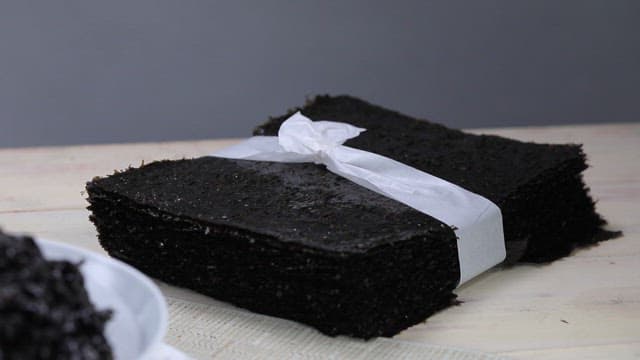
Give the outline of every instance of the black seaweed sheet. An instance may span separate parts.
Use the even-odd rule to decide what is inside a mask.
[[[459,277],[455,237],[451,229],[439,221],[354,184],[313,164],[284,164],[203,157],[198,159],[158,162],[87,183],[92,221],[96,224],[101,244],[109,253],[164,281],[192,289],[255,311],[300,321],[331,335],[344,334],[363,338],[391,336],[456,301],[453,292]],[[525,143],[493,136],[476,136],[411,118],[350,97],[323,97],[317,98],[300,110],[312,119],[342,121],[368,129],[346,145],[382,154],[460,185],[493,200],[502,209],[509,261],[549,261],[568,254],[575,245],[592,243],[612,235],[600,229],[604,222],[595,212],[580,175],[587,165],[578,145],[546,145]],[[256,130],[257,134],[274,135],[285,116],[270,120]]]

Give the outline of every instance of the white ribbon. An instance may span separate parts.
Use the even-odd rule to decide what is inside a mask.
[[[226,158],[278,162],[312,162],[325,165],[328,170],[366,188],[400,202],[437,219],[452,227],[457,238],[457,243],[461,277],[461,284],[503,261],[506,255],[501,212],[499,208],[489,200],[449,182],[381,155],[341,145],[347,140],[355,137],[365,130],[345,123],[326,121],[312,121],[298,112],[282,123],[277,136],[257,136],[218,151],[213,156]]]

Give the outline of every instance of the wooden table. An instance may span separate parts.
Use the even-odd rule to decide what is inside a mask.
[[[436,354],[430,344],[475,350],[524,359],[603,359],[640,358],[640,124],[489,129],[475,131],[540,142],[568,142],[583,143],[591,165],[584,175],[597,201],[597,208],[611,223],[610,228],[624,230],[624,237],[577,251],[571,256],[548,265],[524,265],[492,271],[465,285],[457,291],[464,305],[449,308],[392,338],[366,342],[351,339],[326,337],[303,325],[283,320],[254,314],[188,291],[160,284],[169,304],[170,325],[166,341],[197,358],[237,358],[246,357],[269,358],[368,358],[374,355],[413,358]],[[208,154],[234,140],[36,148],[0,149],[0,224],[8,231],[25,232],[103,252],[96,241],[96,231],[88,219],[83,191],[84,183],[94,176],[157,159],[191,157]]]

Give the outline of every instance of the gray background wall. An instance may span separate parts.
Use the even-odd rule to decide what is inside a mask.
[[[640,121],[640,0],[465,1],[180,1],[120,0],[98,1],[55,1],[1,0],[0,5],[0,147],[35,145],[164,140],[248,136],[253,125],[305,101],[305,97],[316,93],[351,94],[416,116],[425,117],[456,127]]]

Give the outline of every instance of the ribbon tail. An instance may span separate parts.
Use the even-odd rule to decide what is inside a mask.
[[[211,154],[211,156],[233,159],[274,162],[294,162],[298,163],[307,162],[313,162],[313,156],[293,152],[289,152],[283,149],[280,145],[277,137],[267,136],[255,136],[231,146],[221,149]]]

